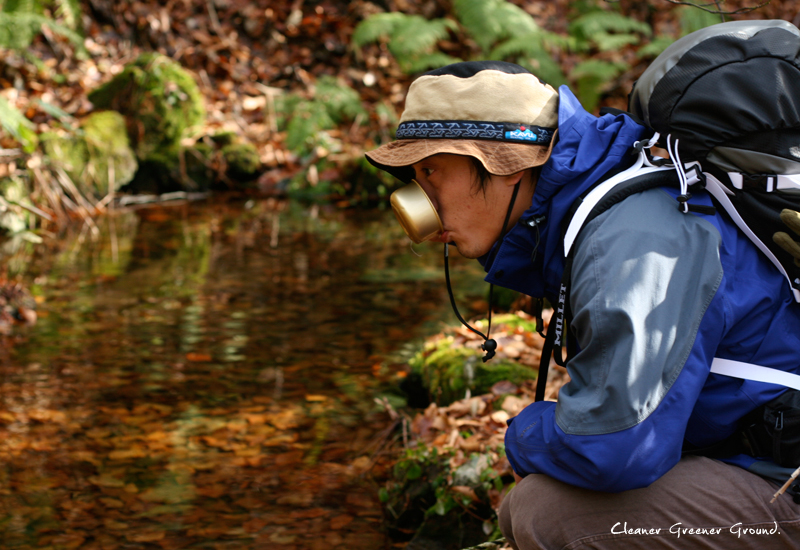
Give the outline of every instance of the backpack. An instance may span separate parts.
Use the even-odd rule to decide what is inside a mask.
[[[635,84],[629,98],[628,114],[653,130],[652,136],[632,145],[637,156],[631,167],[600,182],[576,201],[563,226],[565,265],[559,296],[545,342],[535,400],[543,399],[551,351],[557,364],[566,365],[560,350],[566,339],[568,359],[574,354],[574,338],[565,338],[564,329],[569,326],[568,284],[571,276],[572,247],[582,225],[633,193],[666,185],[679,185],[678,206],[684,213],[708,209],[691,203],[691,190],[702,186],[713,196],[715,205],[724,209],[731,218],[784,275],[796,299],[800,303],[800,266],[794,264],[794,257],[772,241],[774,233],[787,230],[779,215],[783,209],[800,210],[800,29],[782,20],[724,22],[695,32],[676,41],[654,60]],[[715,358],[710,372],[779,384],[800,390],[800,376],[760,366]],[[656,144],[669,151],[670,160],[654,158],[649,151]]]
[[[723,22],[690,34],[675,42],[656,58],[635,84],[629,96],[629,111],[666,139],[659,144],[685,163],[699,162],[701,171],[714,180],[707,188],[740,227],[786,277],[796,299],[800,303],[800,269],[792,256],[773,241],[773,234],[787,229],[780,217],[781,209],[800,209],[800,30],[789,22],[780,20]]]

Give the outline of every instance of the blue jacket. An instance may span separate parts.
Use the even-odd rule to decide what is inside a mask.
[[[784,387],[708,373],[714,356],[796,372],[800,371],[800,309],[783,277],[725,215],[682,214],[677,208],[676,191],[658,188],[629,197],[585,225],[576,242],[570,294],[574,330],[580,350],[567,367],[572,381],[561,389],[558,402],[532,403],[510,422],[505,441],[508,459],[517,474],[542,473],[576,486],[612,492],[648,486],[680,460],[684,440],[698,446],[710,445],[734,433],[739,418],[785,391]],[[586,112],[566,87],[560,87],[558,142],[541,172],[531,206],[520,221],[545,215],[546,221],[535,230],[520,222],[482,259],[489,282],[555,302],[564,266],[561,222],[578,195],[609,173],[632,164],[631,145],[641,137],[644,129],[625,116],[606,115],[598,118]],[[756,460],[742,455],[729,461],[750,468]],[[706,193],[697,193],[691,202],[712,205]]]

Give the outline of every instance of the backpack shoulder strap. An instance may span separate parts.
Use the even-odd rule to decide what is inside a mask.
[[[582,227],[589,221],[607,210],[612,206],[633,194],[649,189],[666,185],[677,185],[679,180],[677,172],[673,166],[657,166],[645,164],[646,157],[645,153],[641,152],[636,162],[629,168],[602,182],[584,197],[578,199],[572,209],[574,212],[564,232],[564,257],[569,257],[574,243]]]

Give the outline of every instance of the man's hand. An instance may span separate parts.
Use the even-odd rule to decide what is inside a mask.
[[[516,473],[516,472],[512,470],[513,475],[516,483],[519,483],[523,478]]]
[[[794,257],[794,261],[795,265],[800,266],[800,244],[791,236],[787,233],[783,232],[776,232],[773,236],[774,242]],[[780,215],[782,221],[792,230],[796,237],[800,237],[800,212],[784,209]]]

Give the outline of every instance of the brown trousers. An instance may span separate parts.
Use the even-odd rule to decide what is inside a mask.
[[[648,487],[614,494],[597,492],[568,485],[541,474],[528,475],[505,497],[500,510],[500,527],[511,545],[518,550],[548,549],[712,549],[716,550],[743,549],[763,550],[774,549],[800,549],[800,505],[794,503],[790,495],[782,494],[773,505],[769,503],[778,486],[740,468],[707,458],[690,456],[683,459],[670,471]]]

